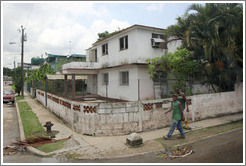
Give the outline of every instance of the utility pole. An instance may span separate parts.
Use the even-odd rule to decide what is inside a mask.
[[[24,56],[24,41],[27,41],[26,37],[26,33],[24,36],[24,29],[25,29],[21,24],[21,31],[19,28],[18,31],[21,32],[21,96],[24,96],[24,70],[23,66]],[[20,45],[18,43],[14,42],[9,42],[9,44],[16,44]]]
[[[24,29],[22,25],[21,26],[21,96],[24,96],[24,71],[23,66],[24,52],[24,40],[25,42],[24,35]]]

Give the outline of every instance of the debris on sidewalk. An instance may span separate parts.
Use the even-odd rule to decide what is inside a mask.
[[[46,144],[53,143],[58,141],[67,140],[71,138],[73,136],[71,135],[67,138],[59,139],[55,140],[51,138],[45,137],[40,137],[42,136],[36,137],[22,141],[18,141],[13,143],[15,145],[19,148],[21,148],[29,146],[38,146]]]
[[[6,155],[12,155],[16,153],[17,153],[17,151],[23,152],[27,150],[26,149],[25,147],[18,148],[20,147],[12,146],[5,146],[3,149],[3,154]]]
[[[163,149],[165,150],[161,151],[161,154],[158,154],[157,157],[160,158],[165,158],[163,159],[172,158],[170,159],[178,158],[182,158],[187,156],[191,154],[193,153],[191,152],[193,152],[191,148],[185,146],[183,147],[184,146],[180,146],[176,148],[172,148],[169,150]]]
[[[7,146],[3,148],[3,155],[11,155],[17,153],[17,149],[13,146]]]

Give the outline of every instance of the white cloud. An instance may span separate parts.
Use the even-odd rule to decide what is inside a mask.
[[[151,4],[146,7],[147,10],[150,11],[155,11],[159,12],[163,11],[164,7],[164,4],[156,3],[158,4]]]
[[[114,19],[112,19],[110,23],[108,23],[103,20],[97,20],[92,23],[91,28],[94,31],[99,32],[97,33],[106,31],[110,32],[113,32],[119,29],[119,28],[122,29],[127,27],[130,26],[128,22],[126,21],[121,21]]]
[[[20,60],[18,53],[20,51],[19,46],[9,45],[10,40],[19,42],[20,36],[21,35],[17,30],[23,23],[27,23],[25,31],[27,34],[27,42],[25,42],[25,47],[24,62],[31,62],[31,58],[39,56],[46,52],[56,54],[66,55],[70,53],[70,46],[69,41],[71,41],[71,53],[86,54],[85,49],[89,48],[97,39],[97,34],[106,30],[110,32],[120,29],[130,26],[128,22],[115,19],[107,9],[105,6],[95,5],[91,3],[83,3],[73,4],[67,3],[57,4],[47,3],[21,4],[10,3],[4,6],[3,17],[4,18],[3,25],[3,56],[7,56],[11,54],[16,54],[16,61]],[[3,58],[3,66],[8,66],[8,62]],[[8,57],[8,60],[13,64],[14,56],[12,57]]]

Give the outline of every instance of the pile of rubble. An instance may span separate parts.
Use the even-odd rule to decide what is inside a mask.
[[[3,147],[3,155],[12,155],[18,152],[19,151],[26,151],[26,148],[21,148],[14,146],[7,146]]]
[[[162,153],[157,156],[158,157],[166,159],[169,158],[173,159],[176,158],[180,158],[185,157],[189,155],[193,152],[190,147],[184,146],[178,146],[180,147],[172,148],[167,148],[161,152]]]
[[[52,143],[63,140],[67,140],[73,137],[72,136],[71,134],[68,138],[59,139],[55,140],[51,138],[47,137],[38,136],[38,137],[29,138],[25,140],[13,142],[12,145],[8,146],[5,146],[3,149],[4,155],[11,155],[17,153],[17,151],[26,151],[26,147],[31,146],[38,146],[46,144]]]

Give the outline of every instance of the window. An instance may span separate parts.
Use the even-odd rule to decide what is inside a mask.
[[[103,83],[104,85],[108,85],[108,73],[104,73],[103,76]]]
[[[160,44],[164,42],[164,35],[152,33],[151,44],[153,48],[161,48],[159,47],[160,45]]]
[[[102,55],[107,55],[108,53],[108,43],[103,45],[102,46]]]
[[[126,37],[123,37],[119,39],[120,45],[120,50],[128,49],[128,36],[124,36]]]
[[[164,39],[164,35],[160,34],[158,34],[152,33],[152,38],[157,38]]]
[[[97,62],[97,49],[95,49],[95,55],[94,53],[95,57],[95,62]]]
[[[127,71],[123,71],[125,72],[120,72],[120,84],[123,85],[129,85],[129,72]]]

